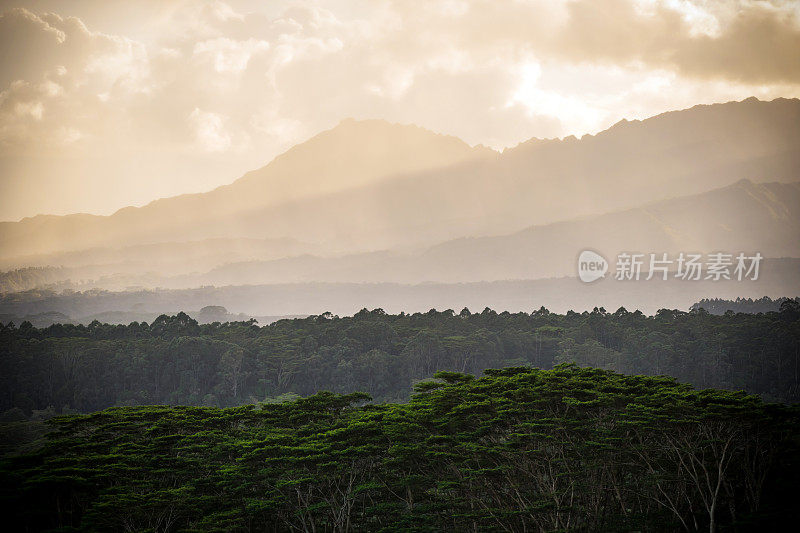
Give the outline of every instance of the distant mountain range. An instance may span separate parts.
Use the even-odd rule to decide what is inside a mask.
[[[768,103],[752,99],[667,113],[642,121],[623,121],[592,137],[529,141],[499,153],[412,126],[393,125],[382,121],[347,121],[286,152],[266,166],[214,191],[159,200],[140,208],[126,208],[108,217],[87,215],[39,216],[0,224],[0,319],[35,318],[36,323],[93,318],[125,322],[163,312],[223,305],[236,317],[317,314],[327,309],[345,315],[363,307],[382,307],[396,311],[469,306],[525,311],[543,305],[555,310],[626,306],[652,312],[661,307],[687,308],[699,298],[774,297],[800,295],[800,100],[778,99]],[[587,285],[575,279],[577,254],[592,248],[613,262],[618,252],[759,252],[766,257],[759,282],[647,282],[628,284],[606,280]]]
[[[214,191],[159,200],[141,208],[127,207],[108,217],[91,215],[39,216],[0,224],[0,259],[9,269],[29,265],[30,256],[101,248],[214,239],[285,239],[308,243],[310,253],[354,253],[381,249],[424,248],[449,239],[509,233],[530,226],[635,207],[661,199],[705,192],[744,179],[775,182],[797,181],[800,164],[800,100],[779,99],[767,103],[752,98],[741,102],[698,106],[638,121],[623,121],[594,136],[556,140],[530,140],[500,154],[483,147],[470,147],[457,139],[410,126],[393,125],[380,120],[358,121],[348,120],[275,158],[270,164]]]
[[[380,251],[339,256],[318,256],[305,253],[266,260],[233,261],[238,249],[226,245],[236,241],[190,243],[182,245],[146,245],[114,251],[118,255],[127,257],[130,263],[64,268],[39,268],[0,274],[0,293],[55,285],[64,280],[95,280],[84,287],[72,285],[68,288],[106,288],[121,289],[129,286],[179,288],[209,285],[263,284],[317,282],[393,282],[397,283],[493,281],[515,279],[537,279],[575,275],[577,255],[584,249],[597,250],[611,260],[620,252],[667,253],[714,251],[760,253],[766,258],[800,257],[800,182],[755,184],[745,179],[732,185],[704,193],[654,202],[636,208],[531,227],[506,235],[450,240],[419,251]],[[169,275],[170,264],[146,263],[147,258],[166,247],[194,259],[198,271],[206,266],[205,272]],[[225,251],[231,262],[209,268],[214,261],[221,261]],[[94,251],[94,259],[111,259],[100,252]],[[292,244],[300,251],[303,247],[295,243],[282,243],[285,251]],[[218,247],[219,253],[208,256],[202,252]],[[253,250],[255,242],[245,241],[241,246]],[[268,250],[273,242],[260,243]]]
[[[758,252],[767,257],[800,257],[800,182],[757,184],[744,180],[733,185],[705,193],[655,202],[639,208],[532,227],[507,235],[476,238],[463,238],[442,243],[418,253],[405,254],[378,252],[331,258],[304,256],[264,262],[243,262],[221,266],[198,279],[199,284],[228,285],[238,283],[277,283],[311,281],[346,282],[371,282],[388,281],[404,283],[489,281],[512,279],[534,279],[574,275],[577,255],[584,249],[599,250],[610,259],[620,252],[664,253],[725,251],[732,252]]]

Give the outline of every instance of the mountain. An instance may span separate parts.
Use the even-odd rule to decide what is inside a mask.
[[[101,286],[105,288],[123,289],[133,286],[157,286],[168,277],[208,271],[224,263],[248,261],[265,261],[307,253],[311,250],[310,245],[288,239],[220,239],[183,242],[169,242],[141,245],[93,248],[80,251],[31,256],[10,260],[8,266],[0,259],[0,272],[0,293],[17,292],[45,287],[76,290]],[[14,261],[21,261],[30,266],[13,269]]]
[[[441,167],[456,163],[497,157],[497,153],[486,147],[471,147],[456,137],[437,134],[416,126],[392,124],[382,120],[362,120],[345,119],[336,127],[320,134],[278,156],[266,166],[248,173],[230,185],[222,186],[208,193],[194,194],[158,200],[136,212],[139,217],[143,213],[156,220],[174,220],[176,213],[187,219],[212,217],[219,218],[229,214],[237,214],[381,182],[389,178]]]
[[[448,239],[510,233],[529,226],[639,206],[666,197],[700,193],[741,180],[788,182],[800,176],[800,100],[777,99],[766,103],[753,98],[740,102],[699,106],[638,121],[623,121],[594,136],[556,140],[531,140],[500,154],[411,126],[391,125],[381,121],[347,121],[276,158],[271,164],[213,192],[159,200],[141,208],[126,208],[108,217],[82,215],[33,217],[14,223],[0,223],[0,255],[15,268],[28,265],[7,260],[24,255],[81,250],[85,248],[213,239],[295,239],[341,254],[381,249],[424,248]]]
[[[662,253],[760,252],[764,257],[800,257],[800,182],[756,184],[745,179],[732,185],[704,193],[654,202],[632,209],[533,226],[506,235],[449,240],[420,251],[401,252],[388,250],[337,256],[312,255],[300,243],[264,241],[208,241],[127,247],[107,252],[97,250],[81,254],[63,254],[58,257],[71,267],[34,267],[0,274],[0,293],[46,287],[77,290],[96,288],[120,290],[130,287],[190,288],[196,286],[320,282],[384,282],[407,283],[436,282],[467,282],[516,279],[536,279],[574,275],[577,255],[584,249],[596,250],[612,261],[619,252]],[[184,256],[184,263],[170,263],[170,249]],[[79,263],[82,257],[84,261],[118,260],[104,264]],[[281,249],[287,257],[268,253]]]
[[[598,250],[611,260],[620,252],[667,253],[759,252],[766,257],[800,257],[800,182],[755,184],[745,179],[732,185],[704,193],[655,202],[637,208],[528,228],[509,235],[494,237],[458,239],[433,247],[420,256],[420,271],[438,274],[437,279],[463,280],[522,279],[561,276],[574,273],[577,256],[584,249]]]
[[[699,252],[759,252],[766,257],[800,257],[800,182],[758,184],[743,179],[732,185],[704,193],[663,200],[632,209],[531,227],[506,235],[477,238],[462,238],[442,243],[419,253],[405,254],[378,252],[331,258],[302,256],[265,262],[250,261],[221,266],[198,279],[201,284],[272,283],[312,281],[417,283],[426,281],[447,282],[465,282],[513,279],[533,279],[574,275],[577,256],[584,249],[598,250],[611,260],[620,252],[660,253]]]
[[[333,129],[323,132],[277,157],[265,167],[248,173],[233,183],[206,193],[184,195],[154,201],[143,207],[126,207],[109,216],[79,214],[63,216],[40,215],[15,222],[0,222],[0,251],[4,259],[21,256],[51,254],[107,246],[131,245],[226,238],[260,238],[275,233],[248,226],[250,219],[240,220],[253,211],[382,181],[398,175],[411,174],[460,162],[495,158],[497,153],[483,146],[471,147],[455,137],[437,134],[416,126],[392,124],[381,120],[358,121],[346,119]]]
[[[126,246],[100,247],[74,251],[18,257],[7,260],[0,259],[0,269],[13,269],[17,261],[29,266],[19,271],[52,268],[56,265],[77,271],[88,269],[100,275],[109,275],[117,273],[139,273],[152,268],[164,275],[175,275],[193,271],[204,272],[222,263],[252,260],[267,260],[308,253],[313,249],[319,251],[319,247],[288,239],[251,239],[217,238],[197,241],[169,242]]]

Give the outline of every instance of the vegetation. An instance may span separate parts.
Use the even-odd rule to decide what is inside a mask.
[[[94,322],[88,326],[56,325],[39,330],[28,323],[0,327],[0,413],[17,408],[29,417],[36,411],[49,410],[52,414],[95,411],[113,406],[166,404],[228,407],[262,401],[288,393],[307,396],[323,390],[341,393],[364,391],[379,401],[406,401],[415,382],[441,370],[478,374],[485,369],[527,365],[547,369],[565,361],[629,374],[668,375],[701,388],[741,389],[769,400],[797,402],[800,395],[800,305],[789,299],[780,312],[716,316],[700,311],[688,313],[664,310],[651,317],[622,309],[610,314],[599,308],[590,313],[556,315],[544,309],[531,313],[497,313],[486,308],[481,314],[441,312],[389,315],[379,309],[341,318],[325,314],[302,319],[284,320],[261,328],[252,322],[199,324],[185,314],[162,316],[153,322],[114,326]]]
[[[128,325],[56,325],[38,330],[29,323],[0,325],[0,454],[0,501],[19,530],[172,531],[721,531],[776,530],[800,517],[794,506],[800,441],[799,408],[767,403],[742,391],[696,390],[684,382],[755,393],[786,402],[797,402],[800,335],[800,303],[788,298],[777,312],[757,314],[660,311],[652,317],[629,311],[553,314],[543,308],[530,314],[452,311],[389,315],[378,309],[342,318],[326,314],[259,327],[254,321],[200,324],[184,313]]]
[[[745,298],[737,298],[734,300],[728,300],[716,298],[712,299],[704,299],[694,304],[691,308],[692,310],[705,309],[707,312],[720,315],[730,311],[736,313],[763,313],[779,311],[782,304],[791,298],[785,297],[774,299],[765,296],[757,299]],[[793,298],[795,302],[800,303],[800,298]]]
[[[221,409],[202,407],[119,407],[93,414],[52,418],[53,431],[39,451],[3,462],[0,497],[20,530],[169,531],[719,531],[777,530],[799,518],[796,506],[798,411],[736,392],[696,391],[667,377],[625,376],[608,371],[561,364],[551,371],[522,367],[487,371],[482,379],[455,372],[438,372],[437,380],[418,383],[416,395],[406,404],[365,404],[366,394],[339,395],[325,392],[291,402]]]

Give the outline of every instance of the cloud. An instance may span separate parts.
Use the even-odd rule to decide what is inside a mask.
[[[208,61],[217,73],[239,73],[246,69],[251,58],[256,54],[269,49],[269,43],[263,40],[249,39],[245,41],[237,41],[227,38],[216,38],[196,43],[193,50],[193,58],[201,62]]]
[[[44,108],[41,102],[37,101],[31,101],[27,102],[20,102],[16,103],[14,110],[18,116],[29,116],[36,120],[41,120],[43,115]]]
[[[670,60],[682,73],[698,77],[713,77],[752,83],[800,83],[800,19],[796,11],[785,11],[772,8],[767,5],[757,4],[738,12],[718,37],[702,35],[685,41],[676,48]]]
[[[52,26],[42,18],[24,9],[16,8],[0,15],[0,86],[5,89],[10,83],[19,79],[31,79],[42,75],[42,71],[52,68],[62,55],[58,54],[67,39],[64,31]]]
[[[82,176],[69,209],[107,212],[121,205],[84,193],[94,182],[86,176],[107,175],[109,165],[93,167],[97,153],[113,159],[130,176],[144,158],[150,162],[139,183],[120,184],[120,197],[145,198],[211,188],[263,164],[282,151],[347,117],[378,118],[421,126],[501,149],[531,137],[552,137],[596,132],[623,118],[638,118],[695,104],[756,97],[800,96],[798,6],[794,2],[737,0],[706,2],[702,0],[470,0],[337,2],[151,2],[125,12],[129,21],[105,4],[65,4],[51,0],[37,0],[49,9],[10,8],[0,15],[0,158],[37,158],[36,172],[46,172],[42,156],[53,158],[51,172],[57,174],[64,165],[74,165],[70,175]]]
[[[213,152],[218,152],[226,150],[232,146],[231,136],[225,130],[223,122],[223,117],[215,113],[203,111],[196,107],[189,116],[189,121],[199,145],[205,150]]]
[[[611,0],[603,2],[581,0],[567,3],[567,18],[556,38],[543,46],[547,52],[570,61],[583,62],[598,61],[619,64],[639,62],[651,67],[672,69],[683,75],[703,79],[721,79],[738,82],[757,83],[800,83],[800,7],[796,4],[760,2],[725,2],[705,4],[689,2],[651,2],[643,9],[640,4],[626,0]]]
[[[610,86],[598,91],[597,72],[627,70],[641,93],[655,73],[673,86],[722,80],[731,86],[796,85],[800,82],[798,12],[784,4],[737,2],[710,4],[678,0],[598,0],[542,1],[450,0],[418,4],[399,0],[384,0],[354,9],[328,10],[315,3],[293,3],[278,13],[236,10],[221,1],[174,5],[155,39],[146,43],[88,28],[80,18],[17,8],[0,15],[0,78],[3,148],[45,138],[47,146],[58,146],[60,127],[82,132],[82,140],[97,139],[133,150],[169,144],[183,150],[232,149],[243,145],[232,138],[251,139],[253,147],[269,155],[346,117],[380,117],[416,123],[466,137],[468,141],[513,144],[524,131],[542,136],[594,131],[607,123],[620,90],[632,95],[630,87]],[[197,110],[225,118],[230,142],[197,143],[197,132],[185,122]],[[572,76],[582,91],[566,86],[544,86],[574,66],[585,75]],[[265,118],[291,127],[264,127]],[[508,108],[525,112],[523,117],[509,117]],[[498,133],[480,137],[482,126]],[[508,136],[497,125],[509,120]],[[614,76],[599,74],[606,82]]]
[[[658,69],[672,69],[686,76],[754,83],[799,83],[800,76],[800,6],[795,2],[756,2],[747,0],[711,2],[679,0],[569,0],[560,2],[469,0],[458,2],[427,2],[423,7],[401,0],[388,3],[406,32],[416,36],[409,46],[427,49],[454,46],[478,58],[505,52],[512,61],[519,54],[571,62],[628,65],[636,63]]]
[[[114,110],[107,106],[111,97],[115,103],[128,101],[150,90],[147,49],[141,44],[126,38],[90,31],[80,19],[50,13],[36,14],[20,7],[0,14],[0,48],[3,52],[0,64],[0,153],[15,154],[46,150],[57,150],[66,145],[73,147],[78,137],[105,137],[121,125],[112,121],[128,114],[127,106]],[[98,116],[105,116],[107,120],[98,120]],[[88,132],[78,136],[77,131]]]

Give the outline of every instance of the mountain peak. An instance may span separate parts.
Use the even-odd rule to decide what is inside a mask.
[[[332,128],[321,132],[281,154],[264,167],[250,172],[232,184],[222,187],[211,193],[222,195],[225,199],[224,203],[238,209],[260,207],[294,201],[300,198],[335,192],[371,184],[394,177],[458,164],[495,155],[494,151],[485,147],[472,147],[457,137],[439,134],[415,125],[392,123],[382,119],[355,119],[349,116]]]
[[[345,134],[349,135],[356,134],[387,136],[391,138],[402,136],[406,139],[412,136],[418,136],[421,143],[423,138],[427,138],[427,141],[436,140],[469,147],[467,143],[455,136],[436,132],[424,127],[411,123],[399,123],[377,118],[358,119],[351,117],[345,117],[337,125],[314,136],[301,145],[328,134]],[[494,151],[482,145],[478,145],[472,148]]]

